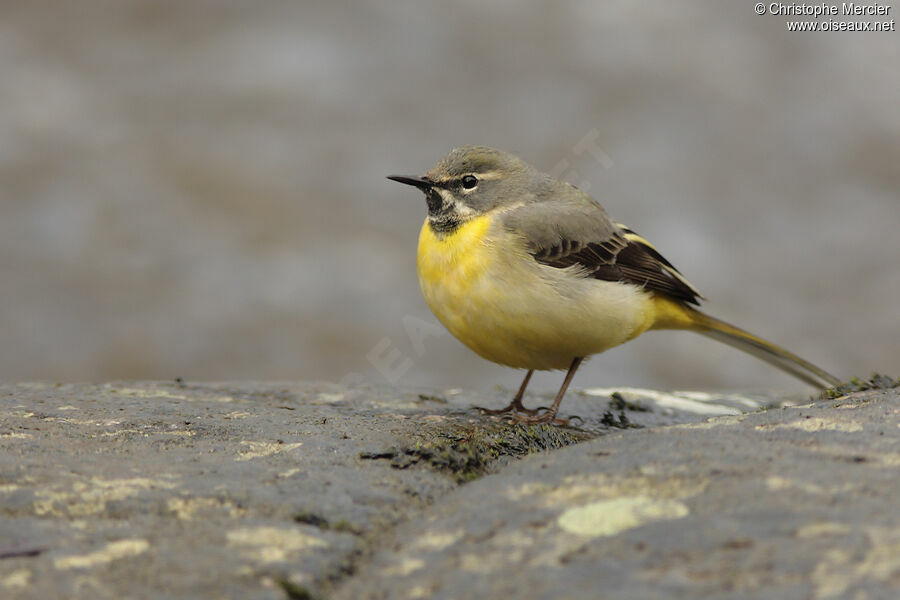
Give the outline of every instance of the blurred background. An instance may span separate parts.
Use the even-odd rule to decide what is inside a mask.
[[[519,2],[380,2],[85,0],[77,2],[2,2],[0,18],[0,378],[9,380],[204,379],[308,379],[487,389],[517,386],[522,373],[484,362],[439,328],[419,293],[415,269],[416,239],[426,211],[421,193],[384,179],[387,174],[421,174],[454,146],[473,143],[499,147],[587,189],[617,218],[647,237],[707,296],[706,310],[785,346],[840,376],[900,371],[900,33],[788,33],[784,17],[754,14],[752,3]],[[806,389],[768,366],[697,335],[661,331],[594,358],[576,377],[575,387],[625,385],[671,388]],[[537,376],[534,389],[556,389],[562,373]]]

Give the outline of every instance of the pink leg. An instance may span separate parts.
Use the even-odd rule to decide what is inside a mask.
[[[534,415],[537,411],[525,408],[522,403],[522,399],[534,370],[529,370],[526,374],[524,379],[517,393],[509,405],[501,409],[489,409],[481,407],[474,407],[483,414],[492,415],[504,414],[512,412],[517,413],[522,413],[530,415]]]
[[[583,357],[576,357],[572,362],[552,405],[547,411],[537,415],[531,414],[527,416],[516,414],[510,416],[514,422],[527,424],[550,423],[567,425],[569,420],[563,419],[557,419],[556,417],[560,404],[575,373],[583,360]]]

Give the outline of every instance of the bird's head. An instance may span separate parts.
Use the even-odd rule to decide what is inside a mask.
[[[419,188],[426,196],[429,223],[435,232],[444,233],[452,231],[467,221],[495,209],[519,203],[531,202],[538,198],[554,180],[538,171],[514,155],[483,146],[464,146],[452,150],[422,177],[391,175],[388,179]]]

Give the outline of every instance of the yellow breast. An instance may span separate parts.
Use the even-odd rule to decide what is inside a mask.
[[[490,216],[486,215],[471,220],[449,235],[438,237],[429,225],[427,219],[421,230],[418,248],[418,271],[421,285],[427,298],[436,295],[444,299],[469,297],[473,289],[478,287],[489,270],[495,259],[492,250],[492,245],[487,242],[487,233],[491,224]]]
[[[572,269],[559,269],[538,264],[529,255],[522,239],[492,224],[492,215],[488,214],[469,221],[448,235],[436,235],[426,221],[420,232],[418,251],[418,274],[424,297],[434,314],[453,335],[483,358],[512,367],[534,369],[566,369],[574,357],[595,354],[622,343],[643,332],[648,326],[649,294],[634,286],[579,277]]]

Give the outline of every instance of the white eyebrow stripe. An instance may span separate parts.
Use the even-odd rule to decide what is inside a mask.
[[[503,173],[499,171],[486,171],[488,172],[480,173],[475,172],[465,173],[457,176],[441,177],[443,178],[432,180],[438,184],[445,184],[452,181],[458,181],[468,175],[472,175],[481,180],[495,180],[503,178]]]
[[[498,171],[489,171],[482,173],[471,173],[475,176],[480,180],[494,180],[499,179],[504,175]]]

